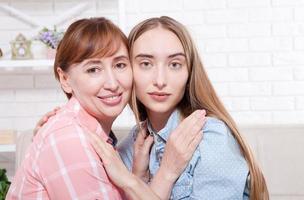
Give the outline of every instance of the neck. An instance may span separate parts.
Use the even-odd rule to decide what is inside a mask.
[[[147,112],[148,118],[154,130],[158,132],[159,131],[164,128],[172,112],[173,111],[169,111],[165,113],[158,113],[151,111],[149,111]]]
[[[101,120],[98,120],[98,121],[102,128],[104,132],[108,135],[109,135],[112,128],[112,125],[115,119],[105,119]]]

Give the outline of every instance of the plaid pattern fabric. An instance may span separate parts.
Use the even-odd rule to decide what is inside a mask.
[[[44,125],[34,139],[21,166],[18,170],[14,178],[6,199],[10,200],[15,199],[37,200],[52,199],[57,200],[78,199],[119,200],[123,199],[120,192],[110,181],[104,169],[101,161],[88,140],[85,128],[95,133],[106,141],[115,141],[115,138],[110,138],[103,132],[101,127],[97,120],[86,112],[75,98],[71,98],[67,104],[54,116]],[[109,134],[113,137],[115,135]]]

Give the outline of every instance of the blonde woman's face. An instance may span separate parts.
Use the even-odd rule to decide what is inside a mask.
[[[182,44],[176,35],[170,31],[159,27],[157,27],[142,34],[135,42],[133,46],[132,58],[133,72],[136,96],[143,103],[146,108],[148,113],[169,114],[173,111],[184,95],[186,84],[188,77],[188,72],[185,54]]]

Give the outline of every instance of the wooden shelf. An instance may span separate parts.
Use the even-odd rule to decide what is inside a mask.
[[[35,68],[41,68],[45,69],[53,66],[54,62],[54,60],[50,60],[45,59],[41,60],[0,60],[0,68],[12,69],[15,68]]]

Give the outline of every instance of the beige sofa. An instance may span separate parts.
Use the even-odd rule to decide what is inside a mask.
[[[254,153],[264,172],[271,195],[271,199],[276,200],[304,200],[304,125],[287,126],[279,125],[264,125],[262,126],[242,126],[241,131],[252,148]],[[16,155],[16,166],[19,166],[24,156],[25,151],[31,141],[32,135],[32,131],[27,131],[20,134],[17,140]],[[116,129],[114,131],[120,140],[127,135],[128,129]]]

